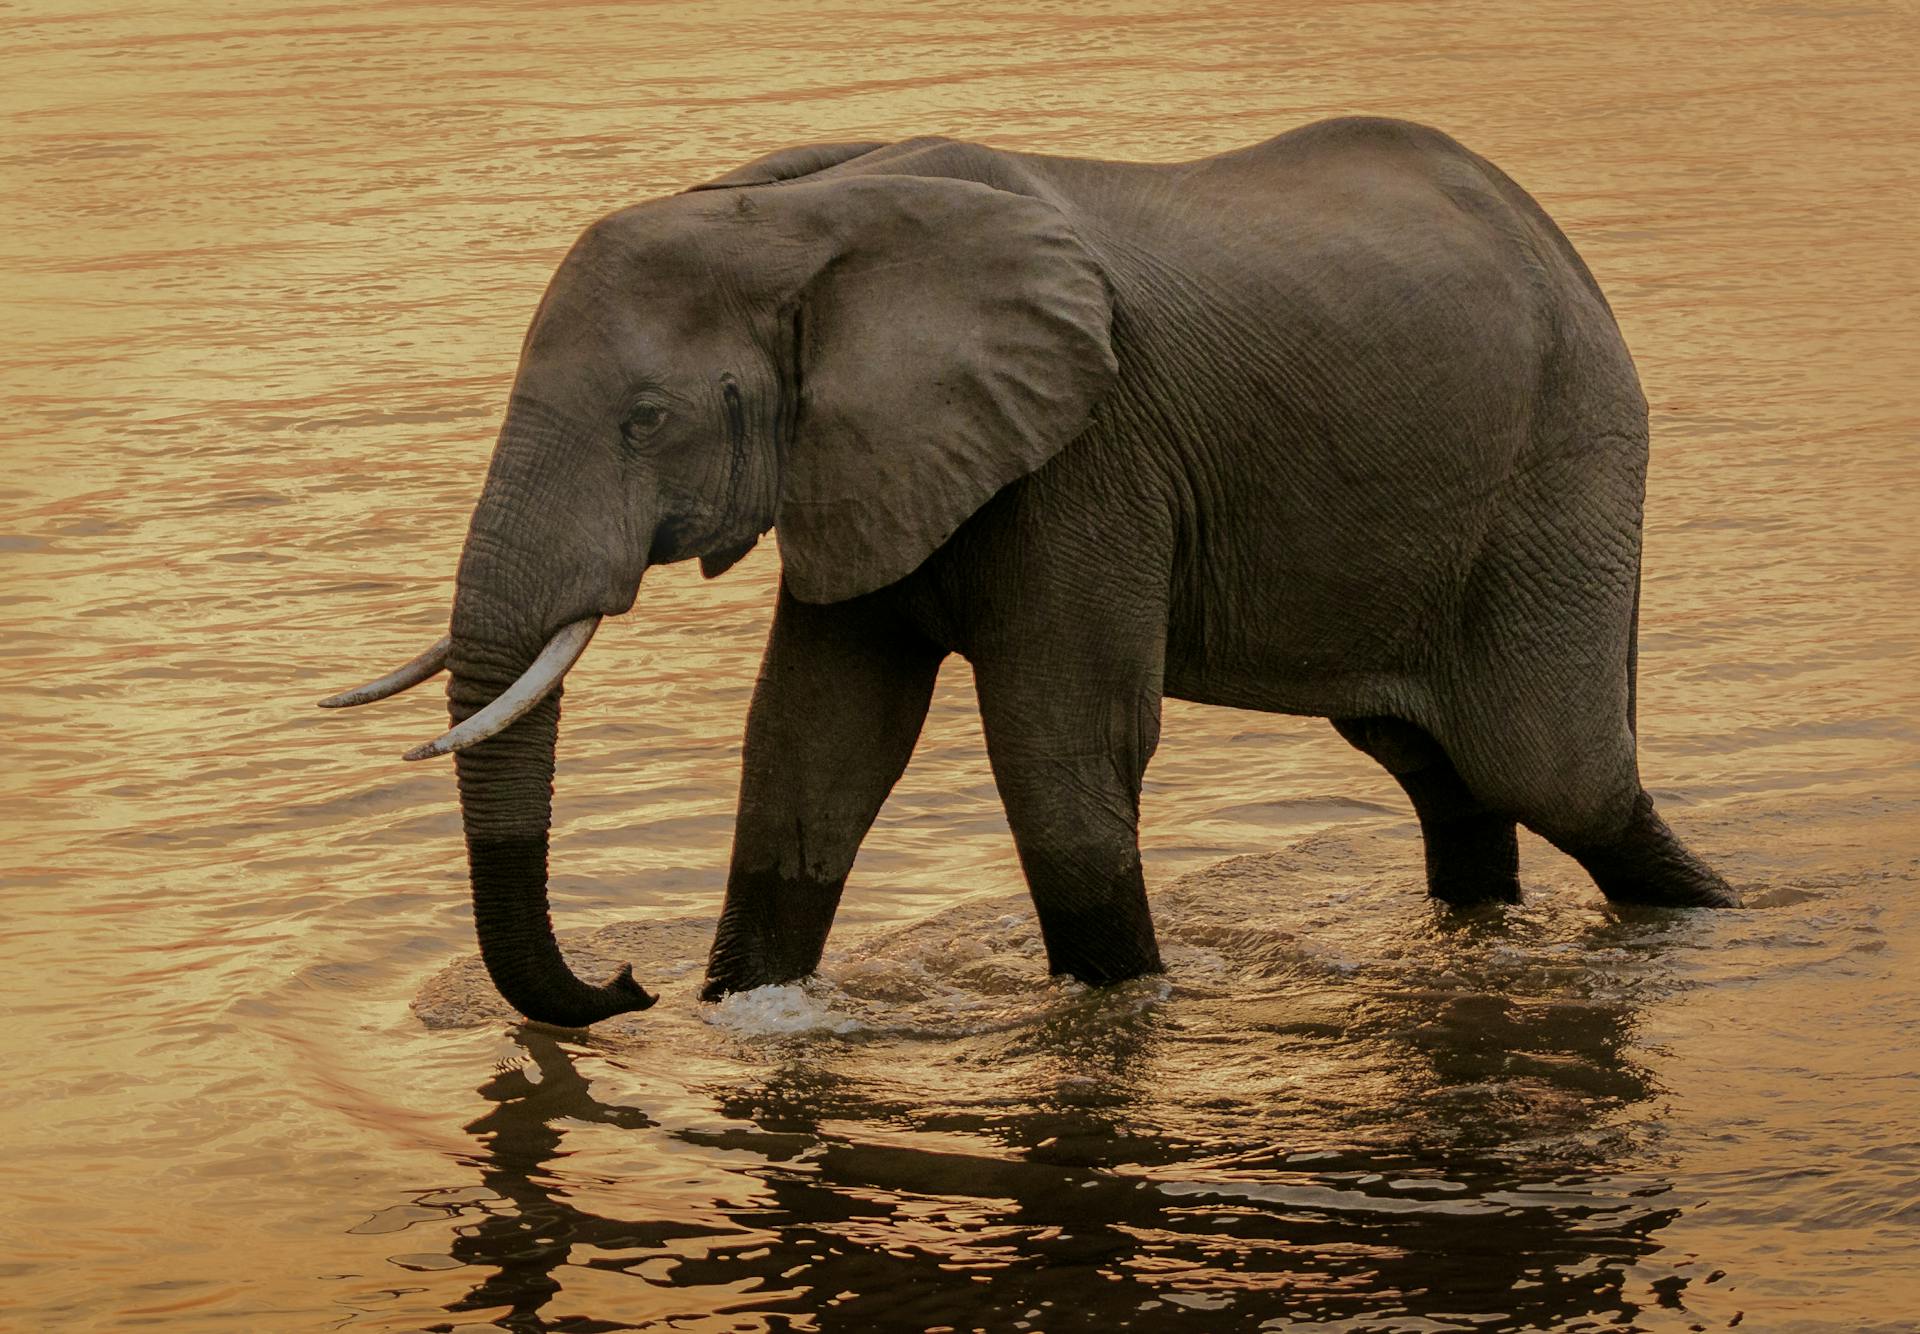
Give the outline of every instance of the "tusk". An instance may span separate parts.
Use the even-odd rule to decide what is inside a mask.
[[[408,750],[402,758],[411,761],[452,753],[497,735],[539,704],[553,690],[584,651],[600,623],[600,617],[593,616],[566,625],[553,636],[525,672],[489,704],[435,740]]]
[[[331,696],[319,702],[319,708],[335,708],[357,706],[386,698],[411,688],[439,673],[445,667],[451,643],[451,636],[443,636],[421,654],[388,674],[364,685]]]

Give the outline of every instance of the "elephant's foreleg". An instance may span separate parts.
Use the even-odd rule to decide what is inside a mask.
[[[943,652],[905,628],[867,598],[822,607],[798,602],[783,586],[748,720],[732,865],[703,993],[706,998],[803,977],[816,969],[841,892],[862,840],[909,759],[924,721]]]
[[[1427,881],[1430,895],[1456,906],[1488,901],[1520,902],[1516,822],[1485,807],[1467,787],[1443,749],[1424,730],[1396,718],[1368,717],[1331,719],[1340,735],[1386,768],[1407,793],[1419,818],[1424,844]]]
[[[1136,674],[1111,671],[1113,664],[1064,662],[1053,659],[975,662],[988,753],[1039,919],[1051,970],[1098,986],[1162,969],[1147,901],[1137,838],[1139,792],[1145,768],[1157,743],[1161,701],[1157,659]]]

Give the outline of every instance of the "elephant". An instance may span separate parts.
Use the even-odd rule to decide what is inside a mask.
[[[1138,846],[1139,796],[1166,698],[1326,719],[1404,788],[1424,838],[1426,887],[1444,905],[1519,900],[1518,824],[1575,858],[1609,900],[1668,906],[1736,906],[1736,893],[1672,834],[1641,783],[1635,746],[1636,648],[1648,411],[1630,356],[1600,287],[1560,230],[1510,177],[1442,132],[1400,120],[1353,116],[1316,122],[1240,150],[1179,163],[1116,162],[1008,151],[942,137],[788,147],[679,193],[619,209],[587,226],[558,267],[533,317],[461,558],[448,637],[390,676],[325,703],[366,703],[447,670],[451,731],[408,758],[454,752],[479,950],[502,996],[529,1019],[576,1028],[655,1001],[626,968],[597,986],[575,976],[557,949],[547,902],[548,839],[562,677],[603,618],[629,612],[650,566],[696,558],[711,579],[775,532],[782,570],[766,651],[748,712],[731,864],[702,994],[705,1000],[814,973],[859,846],[913,752],[944,657],[970,662],[991,766],[1053,970],[1098,986],[1162,970]]]

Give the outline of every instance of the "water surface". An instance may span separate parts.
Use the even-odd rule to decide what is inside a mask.
[[[4,959],[0,1324],[59,1329],[1260,1329],[1915,1329],[1920,1202],[1916,593],[1912,18],[1898,7],[1494,6],[864,6],[364,5],[82,5],[0,5],[0,328]],[[1449,918],[1423,901],[1416,830],[1393,783],[1318,722],[1171,704],[1145,798],[1144,845],[1170,973],[1098,994],[1049,980],[982,752],[964,663],[948,666],[920,752],[862,853],[820,980],[701,1007],[694,995],[727,858],[741,725],[778,569],[769,549],[713,584],[682,568],[651,575],[634,616],[605,627],[571,683],[559,783],[555,900],[570,949],[632,960],[663,1002],[580,1037],[513,1024],[475,972],[450,770],[395,759],[443,722],[435,691],[336,717],[310,701],[409,655],[444,628],[452,571],[527,319],[559,255],[592,217],[792,142],[942,132],[1015,148],[1154,160],[1189,158],[1349,111],[1402,115],[1444,127],[1519,178],[1572,235],[1618,310],[1655,410],[1642,642],[1642,769],[1670,818],[1756,905],[1741,914],[1615,913],[1557,853],[1525,843],[1526,907]]]

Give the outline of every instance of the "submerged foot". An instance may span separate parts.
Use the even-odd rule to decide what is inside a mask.
[[[1636,801],[1624,831],[1607,847],[1578,855],[1581,862],[1610,901],[1650,906],[1731,908],[1741,906],[1740,896],[1726,881],[1682,844],[1654,809],[1650,798],[1643,790]]]

